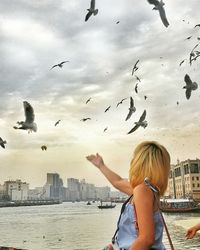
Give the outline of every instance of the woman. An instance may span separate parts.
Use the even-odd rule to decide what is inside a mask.
[[[125,180],[107,167],[104,163],[103,159],[99,154],[86,156],[86,158],[97,167],[113,186],[120,191],[125,193],[130,196],[133,195],[133,197],[128,204],[127,204],[119,222],[117,235],[115,239],[119,249],[128,250],[142,250],[155,249],[164,250],[165,248],[162,242],[163,230],[163,225],[156,200],[159,200],[159,197],[163,195],[167,188],[170,165],[170,157],[168,151],[161,145],[157,142],[153,141],[145,141],[137,146],[134,152],[133,158],[131,161],[129,172],[129,181]],[[149,186],[145,184],[144,180],[147,176],[151,183],[159,191],[157,194]]]

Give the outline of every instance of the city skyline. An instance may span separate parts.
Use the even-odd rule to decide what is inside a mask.
[[[26,180],[32,186],[41,186],[45,181],[45,172],[59,172],[60,176],[73,176],[78,179],[85,179],[89,182],[99,185],[110,185],[100,172],[84,158],[88,155],[97,152],[104,157],[105,164],[124,178],[128,178],[129,165],[135,146],[143,140],[155,140],[167,147],[172,159],[171,164],[176,163],[177,159],[183,160],[200,158],[200,131],[199,88],[192,92],[191,98],[187,101],[183,87],[185,74],[189,74],[192,80],[200,83],[198,74],[199,58],[189,66],[189,55],[193,47],[199,42],[200,28],[195,26],[199,21],[198,12],[199,2],[195,0],[182,4],[181,0],[173,1],[165,0],[165,9],[170,24],[168,28],[164,27],[157,12],[152,10],[152,6],[146,1],[137,2],[130,0],[122,1],[106,0],[96,1],[96,6],[99,10],[98,15],[91,17],[86,23],[84,20],[88,6],[88,1],[82,1],[78,0],[68,1],[61,0],[59,4],[52,0],[36,1],[27,0],[13,1],[1,0],[0,7],[3,13],[0,18],[0,54],[3,62],[0,69],[1,78],[0,83],[0,137],[8,142],[4,148],[0,148],[1,171],[0,183],[9,178]],[[35,113],[35,121],[38,126],[38,131],[29,134],[25,131],[12,129],[16,122],[24,120],[23,101],[27,101],[33,106]],[[141,127],[132,134],[126,135],[145,109],[147,113],[146,119],[149,125],[144,129]],[[129,96],[133,97],[136,111],[129,120],[125,121],[129,108]],[[135,74],[141,79],[140,83],[131,73],[134,65],[139,58],[138,69]],[[61,68],[51,66],[66,60],[70,60]],[[123,97],[127,99],[116,108],[117,104]],[[87,117],[92,119],[85,122],[79,120]],[[138,94],[133,90],[138,82]],[[42,145],[48,146],[46,151],[41,150]],[[57,120],[61,120],[57,126],[54,125]],[[180,62],[185,59],[184,63],[179,67]],[[105,113],[108,106],[112,107]],[[105,127],[109,128],[104,132]]]

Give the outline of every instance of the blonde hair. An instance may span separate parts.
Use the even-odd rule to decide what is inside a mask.
[[[160,195],[163,195],[167,188],[168,183],[168,179],[170,168],[170,156],[166,148],[155,141],[146,141],[141,143],[135,148],[133,158],[131,161],[129,173],[129,180],[133,189],[138,185],[144,182],[145,177],[148,177],[151,183],[158,188]]]

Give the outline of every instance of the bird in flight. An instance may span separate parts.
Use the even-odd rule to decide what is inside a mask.
[[[125,120],[127,121],[136,110],[135,106],[134,105],[134,101],[132,97],[130,97],[130,103],[129,112]]]
[[[95,16],[96,14],[97,16],[98,10],[99,9],[95,9],[95,0],[91,0],[90,7],[91,8],[87,9],[88,12],[85,18],[85,22],[89,19],[92,14]]]
[[[28,131],[28,132],[32,132],[32,131],[36,132],[37,130],[37,124],[35,123],[34,122],[35,117],[33,108],[32,107],[27,101],[25,101],[23,102],[25,117],[25,121],[21,121],[19,122],[18,120],[17,124],[21,126],[19,127],[15,126],[12,128],[17,129],[29,130]]]
[[[83,121],[84,122],[88,120],[91,120],[91,118],[87,117],[89,118],[83,118],[79,121]]]
[[[140,118],[138,122],[135,122],[135,125],[127,134],[133,133],[135,131],[141,126],[144,128],[146,128],[147,124],[148,125],[147,121],[145,121],[146,115],[146,110],[144,110],[144,111]]]
[[[121,104],[124,103],[122,102],[128,98],[124,98],[119,102],[118,102],[116,107],[117,107]]]
[[[108,128],[107,126],[104,130],[104,133]]]
[[[110,108],[112,106],[108,106],[104,112],[107,112]]]
[[[7,142],[0,137],[0,146],[5,149],[5,145]]]
[[[156,6],[152,9],[154,10],[158,10],[160,15],[160,17],[165,27],[168,27],[169,25],[169,23],[167,19],[164,7],[162,7],[166,4],[162,1],[164,0],[157,1],[159,0],[148,0],[149,3],[154,5]]]
[[[138,95],[138,82],[135,86],[135,91]]]
[[[138,59],[134,66],[132,70],[132,74],[133,76],[134,72],[138,70],[137,63],[138,65],[139,60],[140,59]]]
[[[135,76],[137,80],[137,81],[141,82],[141,80],[136,74]]]
[[[185,59],[181,61],[179,65],[180,66],[184,63],[186,59]]]
[[[185,39],[185,40],[189,40],[193,37],[191,36],[190,36]]]
[[[60,120],[56,121],[57,122],[53,125],[56,126],[60,123],[60,121],[62,120]]]
[[[86,102],[86,104],[91,100],[91,96]]]
[[[144,97],[145,101],[147,98],[146,94]]]
[[[67,63],[65,62],[70,62],[68,61],[64,61],[58,64],[53,65],[51,69],[54,69],[52,68],[58,67],[62,68],[63,66],[63,64]]]
[[[47,146],[46,145],[42,145],[41,147],[42,151],[46,150],[45,151],[47,150]]]
[[[194,28],[199,27],[200,27],[200,24],[197,24],[197,26],[196,24]]]
[[[189,99],[191,95],[192,90],[196,90],[198,88],[198,84],[196,82],[192,82],[192,81],[189,75],[187,73],[184,78],[184,80],[186,84],[187,85],[182,88],[185,89],[186,89],[185,95],[186,93],[186,98]]]
[[[116,24],[119,24],[120,22],[121,21],[117,21]]]

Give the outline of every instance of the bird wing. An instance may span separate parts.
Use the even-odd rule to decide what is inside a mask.
[[[130,97],[130,108],[133,108],[134,106],[134,101],[132,97]]]
[[[186,98],[189,99],[191,95],[191,89],[186,89],[185,95],[186,93]]]
[[[150,3],[148,4],[153,4],[156,5],[154,6],[159,5],[159,1],[157,0],[146,0]]]
[[[54,65],[53,65],[51,69],[52,69],[58,66],[58,64]]]
[[[125,120],[127,121],[131,116],[133,112],[131,111],[133,110],[129,110],[129,112]]]
[[[87,21],[92,14],[93,13],[89,11],[86,16],[85,19],[85,23]]]
[[[135,92],[138,93],[137,87],[138,89],[138,84],[136,84],[135,88]]]
[[[139,128],[139,125],[135,125],[127,134],[133,133],[133,132]]]
[[[95,9],[95,0],[91,0],[91,4],[90,7],[91,9]]]
[[[64,61],[60,63],[61,65],[67,62],[70,62],[68,61]]]
[[[166,17],[166,15],[165,11],[163,7],[160,7],[159,9],[159,13],[162,21],[166,28],[167,27],[169,26],[169,23]]]
[[[26,117],[25,122],[30,123],[32,123],[33,122],[35,117],[33,108],[32,107],[27,101],[24,101],[23,103],[24,107],[25,117],[25,119]]]
[[[139,122],[143,122],[145,120],[146,116],[146,111],[145,109],[139,120]]]
[[[187,85],[192,85],[192,82],[188,74],[186,74],[184,78],[184,82],[185,81]]]
[[[5,147],[4,143],[0,143],[1,147],[5,149]]]

